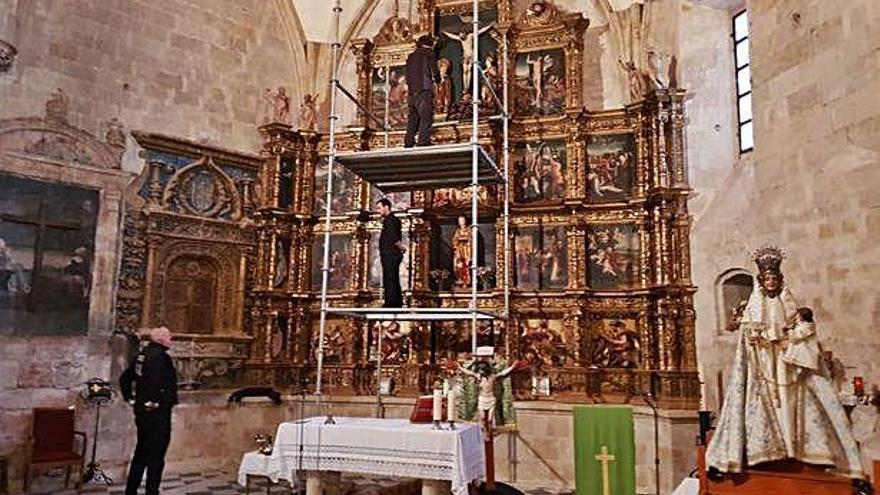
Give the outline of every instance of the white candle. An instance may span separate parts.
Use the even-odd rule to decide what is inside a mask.
[[[443,384],[443,396],[448,396],[448,395],[450,391],[449,385],[449,381],[446,379],[444,379]]]
[[[433,404],[432,415],[434,421],[442,421],[442,390],[439,388],[435,388],[433,391]]]
[[[456,420],[456,395],[454,389],[449,389],[447,396],[447,421],[452,422]]]

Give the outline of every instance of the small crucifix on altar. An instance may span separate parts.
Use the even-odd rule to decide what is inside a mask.
[[[610,487],[609,468],[609,464],[617,459],[613,454],[609,454],[607,446],[602,445],[600,454],[595,455],[596,460],[602,465],[602,484],[603,488],[602,495],[611,495]]]

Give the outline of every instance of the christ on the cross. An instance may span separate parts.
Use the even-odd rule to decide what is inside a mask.
[[[461,94],[467,93],[471,87],[471,80],[473,69],[472,65],[474,61],[473,42],[473,30],[464,29],[458,33],[453,33],[445,30],[441,32],[449,38],[460,43],[462,50],[462,65],[463,85]],[[491,29],[496,25],[493,22],[476,31],[478,37]],[[466,23],[462,17],[462,21],[465,25]]]

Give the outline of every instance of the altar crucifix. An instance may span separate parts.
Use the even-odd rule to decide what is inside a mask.
[[[603,488],[602,495],[611,495],[610,487],[609,466],[610,462],[614,462],[616,458],[613,454],[609,454],[607,446],[603,445],[601,448],[600,454],[595,455],[595,459],[602,465],[602,484]]]

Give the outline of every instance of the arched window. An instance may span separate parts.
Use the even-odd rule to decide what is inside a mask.
[[[180,256],[172,262],[167,271],[164,294],[165,299],[163,323],[177,332],[191,334],[213,334],[215,299],[218,273],[216,264],[210,258],[193,256]]]
[[[723,272],[716,280],[716,302],[718,321],[717,330],[719,334],[727,334],[727,329],[739,307],[747,302],[754,285],[754,277],[746,270],[742,268],[732,268]]]

